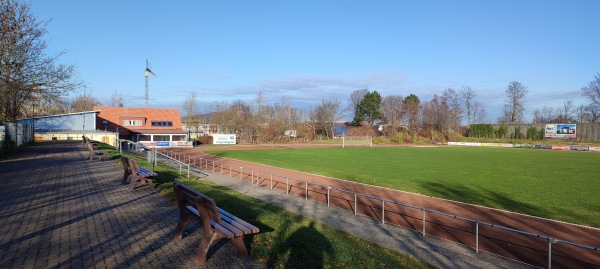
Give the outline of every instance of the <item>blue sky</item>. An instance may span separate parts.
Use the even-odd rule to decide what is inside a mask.
[[[528,119],[534,109],[545,105],[558,107],[568,98],[578,105],[584,102],[580,89],[588,84],[600,70],[599,1],[350,1],[59,1],[33,0],[30,7],[39,20],[52,20],[47,27],[50,55],[65,50],[61,62],[76,65],[80,79],[88,83],[88,88],[102,103],[109,103],[111,92],[118,90],[125,96],[125,106],[143,107],[145,90],[145,60],[149,60],[157,77],[150,77],[149,87],[150,107],[179,108],[190,91],[197,91],[204,106],[215,102],[241,100],[251,103],[259,91],[263,92],[267,102],[275,104],[285,95],[294,107],[311,108],[323,99],[336,98],[346,103],[352,91],[365,88],[378,91],[382,96],[415,94],[425,101],[446,89],[468,86],[477,92],[479,100],[485,105],[491,120],[495,120],[504,103],[504,91],[511,81],[519,81],[528,88],[526,107]]]

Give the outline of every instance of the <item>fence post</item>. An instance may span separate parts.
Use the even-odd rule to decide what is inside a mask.
[[[330,207],[330,191],[331,187],[329,186],[328,185],[327,192],[327,206]]]
[[[240,180],[243,180],[242,174],[243,172],[243,167],[240,167]]]
[[[305,182],[305,200],[309,199],[308,198],[308,182]]]
[[[286,194],[289,194],[289,178],[286,177]]]
[[[187,175],[188,180],[190,177],[190,165],[188,164]]]
[[[422,227],[423,225],[422,229],[423,227],[422,235],[425,236],[426,234],[426,211],[423,209],[422,208],[423,214],[423,222]]]
[[[355,191],[354,196],[354,215],[357,215],[357,194]]]
[[[478,249],[479,243],[479,224],[480,223],[476,222],[476,253],[478,253],[479,247]]]
[[[270,184],[272,190],[273,188],[273,176],[274,175],[270,174]]]
[[[551,269],[552,255],[552,245],[553,243],[557,243],[559,242],[558,240],[553,238],[549,238],[548,241],[548,269]]]
[[[382,220],[381,218],[382,224],[385,224],[385,200],[382,200]]]
[[[180,176],[182,172],[182,165],[183,164],[179,163],[179,170],[180,174],[179,172]]]

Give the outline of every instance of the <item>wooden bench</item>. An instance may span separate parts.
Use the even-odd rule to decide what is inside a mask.
[[[93,160],[95,156],[98,156],[99,160],[103,160],[103,156],[104,154],[102,150],[97,150],[92,142],[88,139],[87,146],[89,151],[89,155],[88,160]]]
[[[128,177],[131,176],[130,189],[134,189],[137,181],[140,181],[140,184],[146,184],[150,185],[152,189],[156,189],[155,188],[154,184],[151,178],[158,175],[154,172],[142,167],[139,167],[135,160],[124,156],[122,156],[121,159],[124,169],[124,176],[121,183],[125,186]]]
[[[201,238],[198,250],[194,258],[194,262],[200,265],[204,265],[206,261],[208,251],[211,245],[221,239],[226,238],[230,239],[236,248],[237,256],[242,259],[248,258],[248,252],[243,240],[244,235],[259,233],[260,229],[216,206],[216,202],[211,198],[177,181],[174,181],[174,192],[176,196],[180,212],[179,218],[174,235],[174,240],[180,240],[187,225],[190,221],[198,220],[202,225],[202,230],[203,234]]]

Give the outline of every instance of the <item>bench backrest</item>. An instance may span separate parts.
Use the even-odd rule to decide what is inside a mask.
[[[177,181],[174,181],[174,191],[177,198],[178,204],[180,210],[186,210],[186,207],[189,205],[193,206],[200,213],[201,217],[202,225],[205,227],[211,227],[205,225],[210,225],[211,220],[217,223],[223,223],[219,215],[219,210],[214,199],[211,198],[199,192],[184,185]]]
[[[123,165],[124,169],[126,169],[131,170],[129,164],[129,162],[130,158],[123,156],[121,157],[121,161]]]
[[[137,172],[139,169],[139,167],[137,163],[134,159],[130,158],[126,158],[128,159],[128,164],[130,165],[128,165],[132,172],[133,173],[137,173]]]

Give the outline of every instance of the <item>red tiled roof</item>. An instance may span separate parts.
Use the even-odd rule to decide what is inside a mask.
[[[114,131],[118,130],[121,134],[133,133],[132,132],[149,134],[150,132],[160,134],[172,133],[181,134],[187,133],[182,130],[180,111],[177,109],[141,108],[113,107],[104,107],[96,106],[92,109],[99,111],[96,125],[98,129],[105,129],[108,131]],[[123,120],[138,120],[142,121],[142,126],[123,126]],[[158,127],[152,125],[152,121],[163,121],[172,122],[172,126]]]

